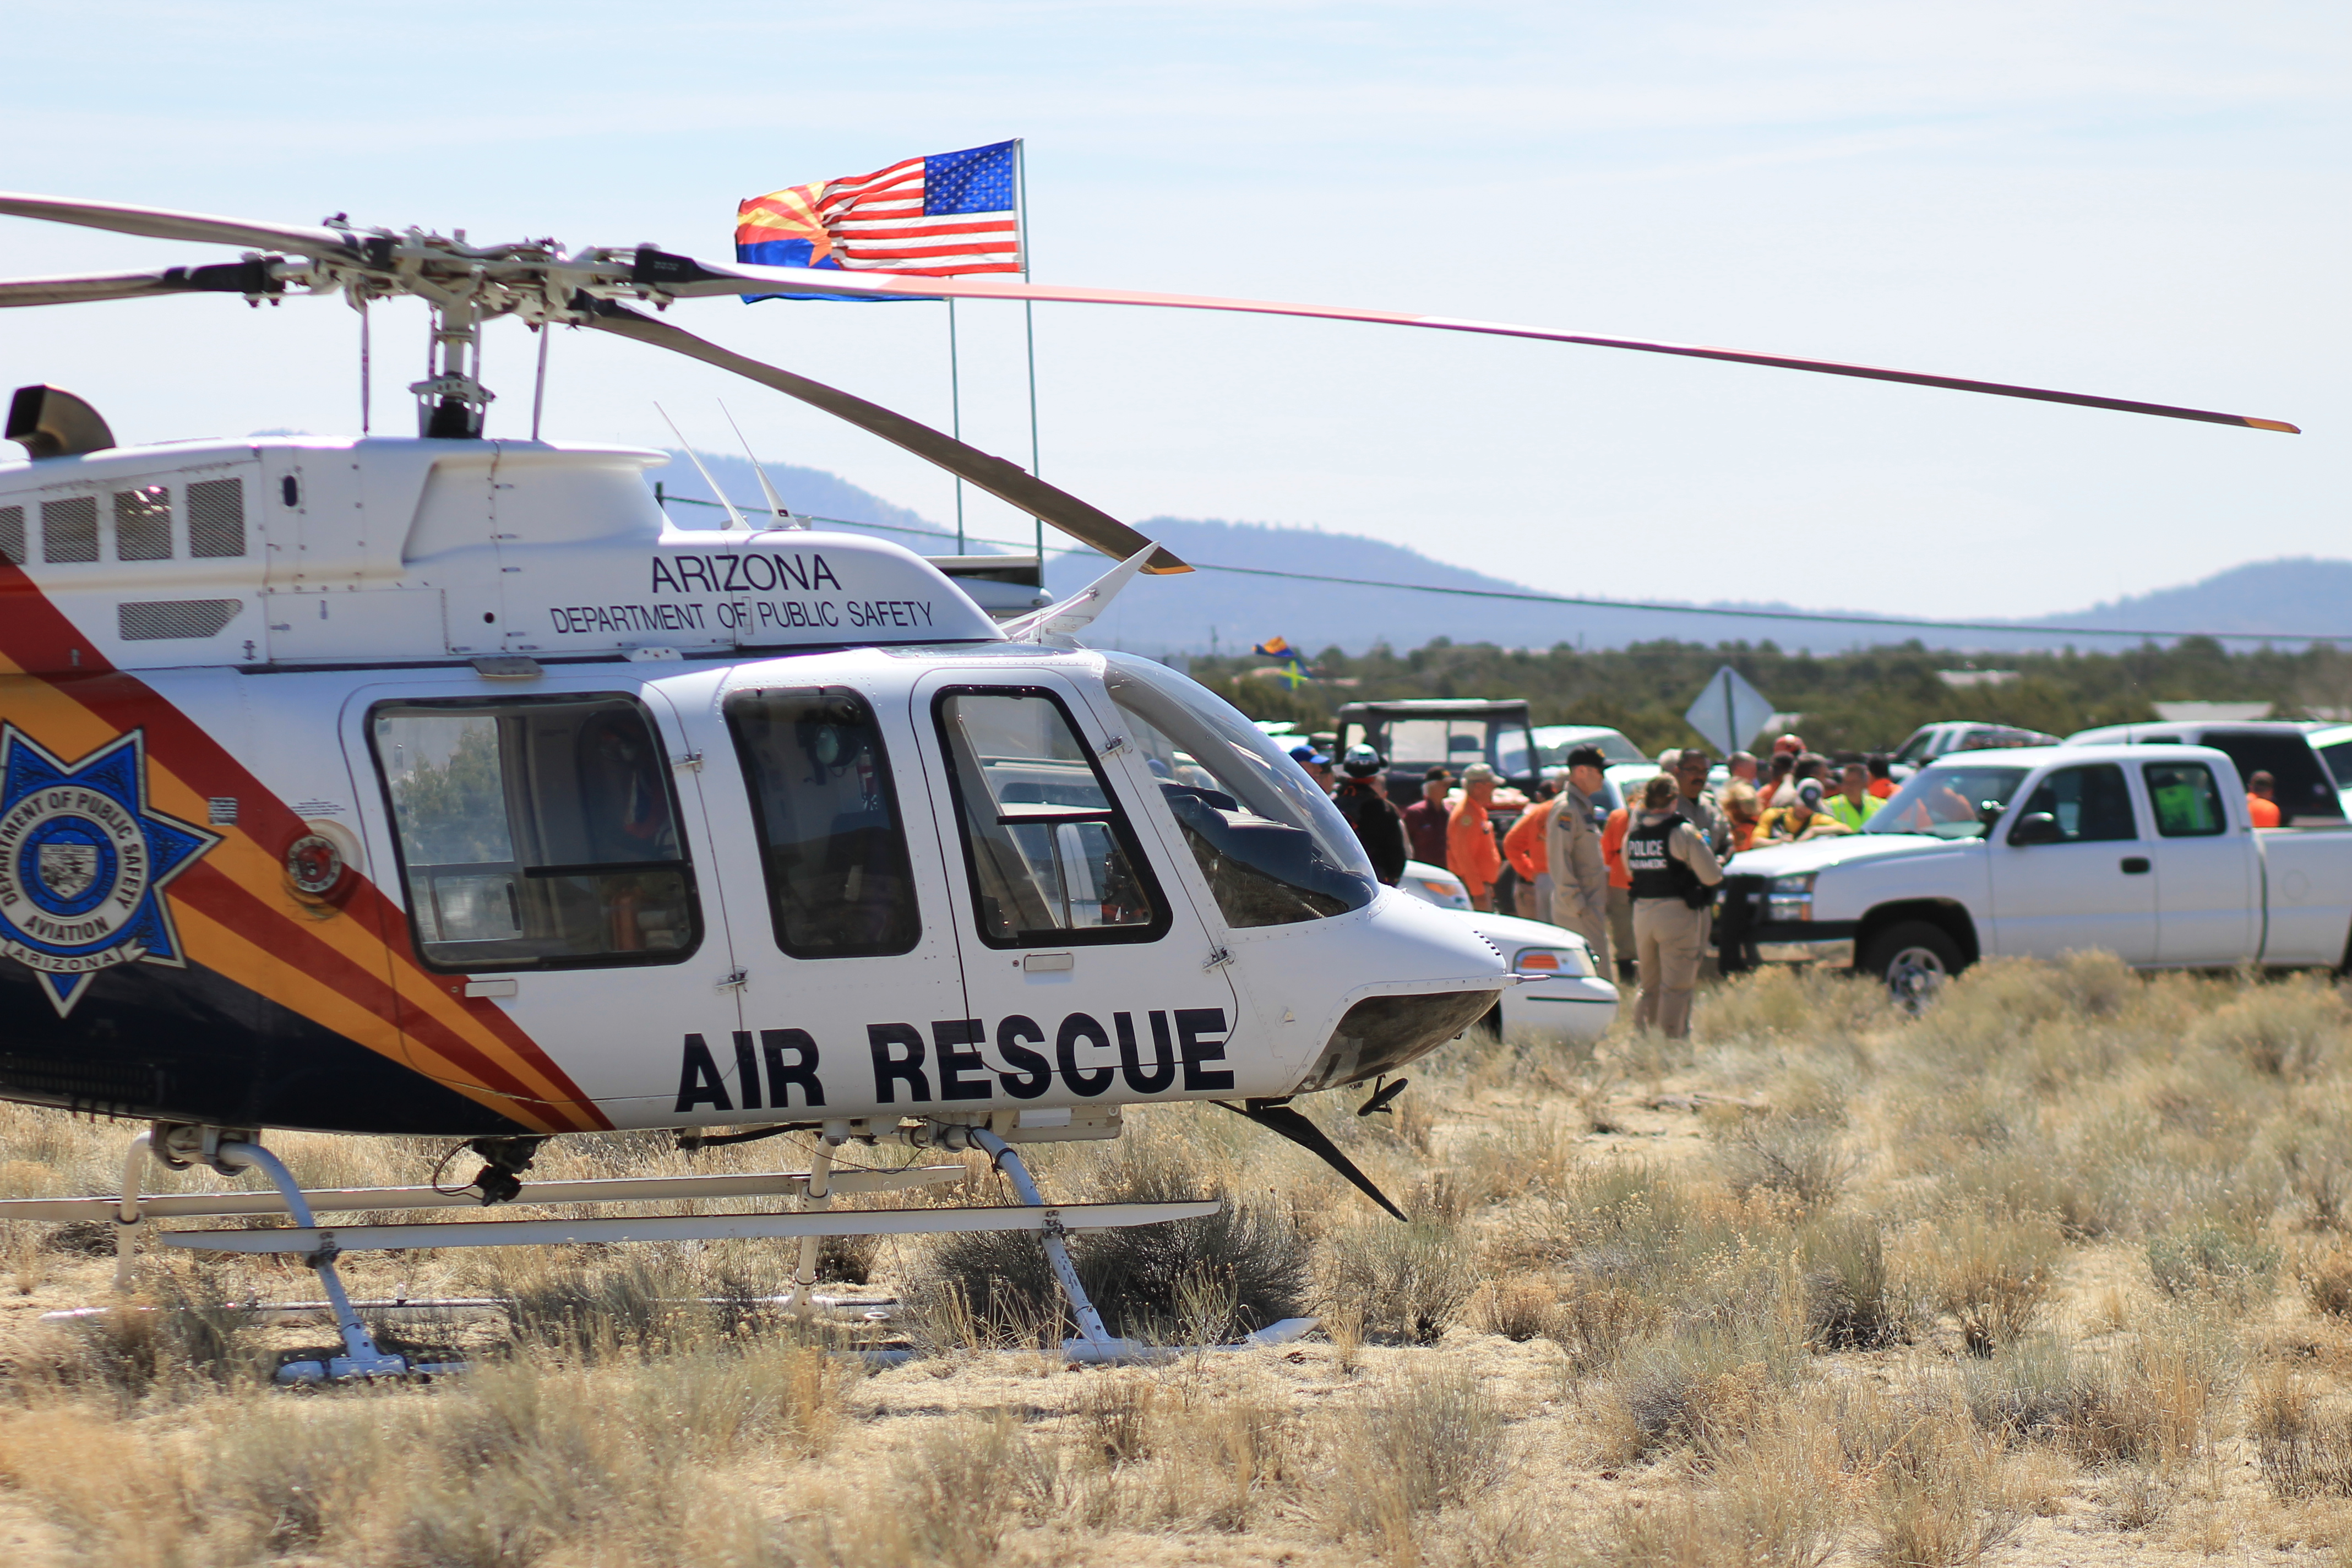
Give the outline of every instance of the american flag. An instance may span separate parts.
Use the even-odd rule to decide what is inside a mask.
[[[1017,143],[1011,141],[955,152],[907,159],[873,173],[780,190],[739,204],[736,259],[751,264],[871,270],[938,277],[1023,271],[1017,207]]]

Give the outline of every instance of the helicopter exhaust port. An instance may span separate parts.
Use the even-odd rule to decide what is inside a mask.
[[[5,437],[24,447],[32,461],[81,455],[112,448],[117,443],[107,423],[89,403],[74,395],[43,384],[16,388],[11,402]]]

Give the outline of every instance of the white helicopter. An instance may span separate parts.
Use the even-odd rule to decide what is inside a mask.
[[[1121,303],[1334,317],[1683,354],[2291,432],[2273,420],[1852,365],[1425,316],[974,279],[708,264],[655,248],[473,244],[417,230],[305,227],[8,195],[0,214],[245,248],[240,261],[128,274],[0,281],[0,307],[189,294],[424,299],[432,310],[433,374],[418,384],[415,438],[236,438],[119,447],[96,410],[51,386],[22,388],[5,426],[30,460],[0,467],[0,1097],[144,1121],[116,1196],[0,1203],[0,1218],[117,1218],[123,1273],[150,1218],[292,1212],[294,1228],[174,1231],[167,1245],[303,1256],[333,1302],[346,1352],[290,1374],[334,1379],[420,1370],[376,1348],[335,1274],[343,1249],[719,1236],[799,1237],[804,1298],[820,1235],[997,1227],[1040,1233],[1082,1330],[1072,1353],[1118,1355],[1060,1242],[1066,1230],[1199,1215],[1213,1204],[1045,1205],[1012,1145],[1117,1136],[1125,1105],[1207,1098],[1309,1146],[1395,1213],[1290,1099],[1381,1079],[1465,1029],[1517,977],[1457,918],[1380,884],[1343,819],[1292,761],[1218,697],[1153,661],[1080,647],[1073,637],[1133,575],[1190,569],[1119,521],[1005,462],[837,389],[718,347],[627,305],[758,292]],[[714,531],[670,528],[641,479],[661,453],[539,441],[485,437],[479,331],[507,315],[544,331],[582,327],[687,354],[815,405],[920,455],[1120,563],[1073,599],[1000,624],[930,563],[891,542],[809,528],[769,491],[771,516]],[[706,1142],[813,1130],[822,1151],[807,1173],[531,1184],[530,1203],[772,1195],[798,1205],[772,1214],[320,1226],[315,1215],[509,1201],[546,1137],[610,1129],[672,1129]],[[416,1187],[305,1194],[259,1138],[266,1128],[467,1138],[486,1163],[465,1195]],[[835,1173],[831,1152],[852,1142],[987,1151],[1015,1182],[1018,1208],[825,1211],[830,1195],[960,1175],[961,1166]],[[275,1193],[140,1197],[148,1157],[267,1174]]]

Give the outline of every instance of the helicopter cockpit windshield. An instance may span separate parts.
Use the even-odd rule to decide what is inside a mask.
[[[1201,703],[1199,690],[1152,660],[1107,652],[1106,687],[1126,720],[1227,921],[1237,928],[1288,924],[1337,915],[1368,905],[1378,890],[1377,879],[1358,839],[1324,795],[1255,728],[1230,709]]]

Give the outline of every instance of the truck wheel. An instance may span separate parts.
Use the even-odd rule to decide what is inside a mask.
[[[1943,928],[1924,921],[1901,921],[1875,937],[1865,952],[1859,967],[1884,981],[1897,1005],[1914,1012],[1933,997],[1948,979],[1966,966],[1958,946]]]

